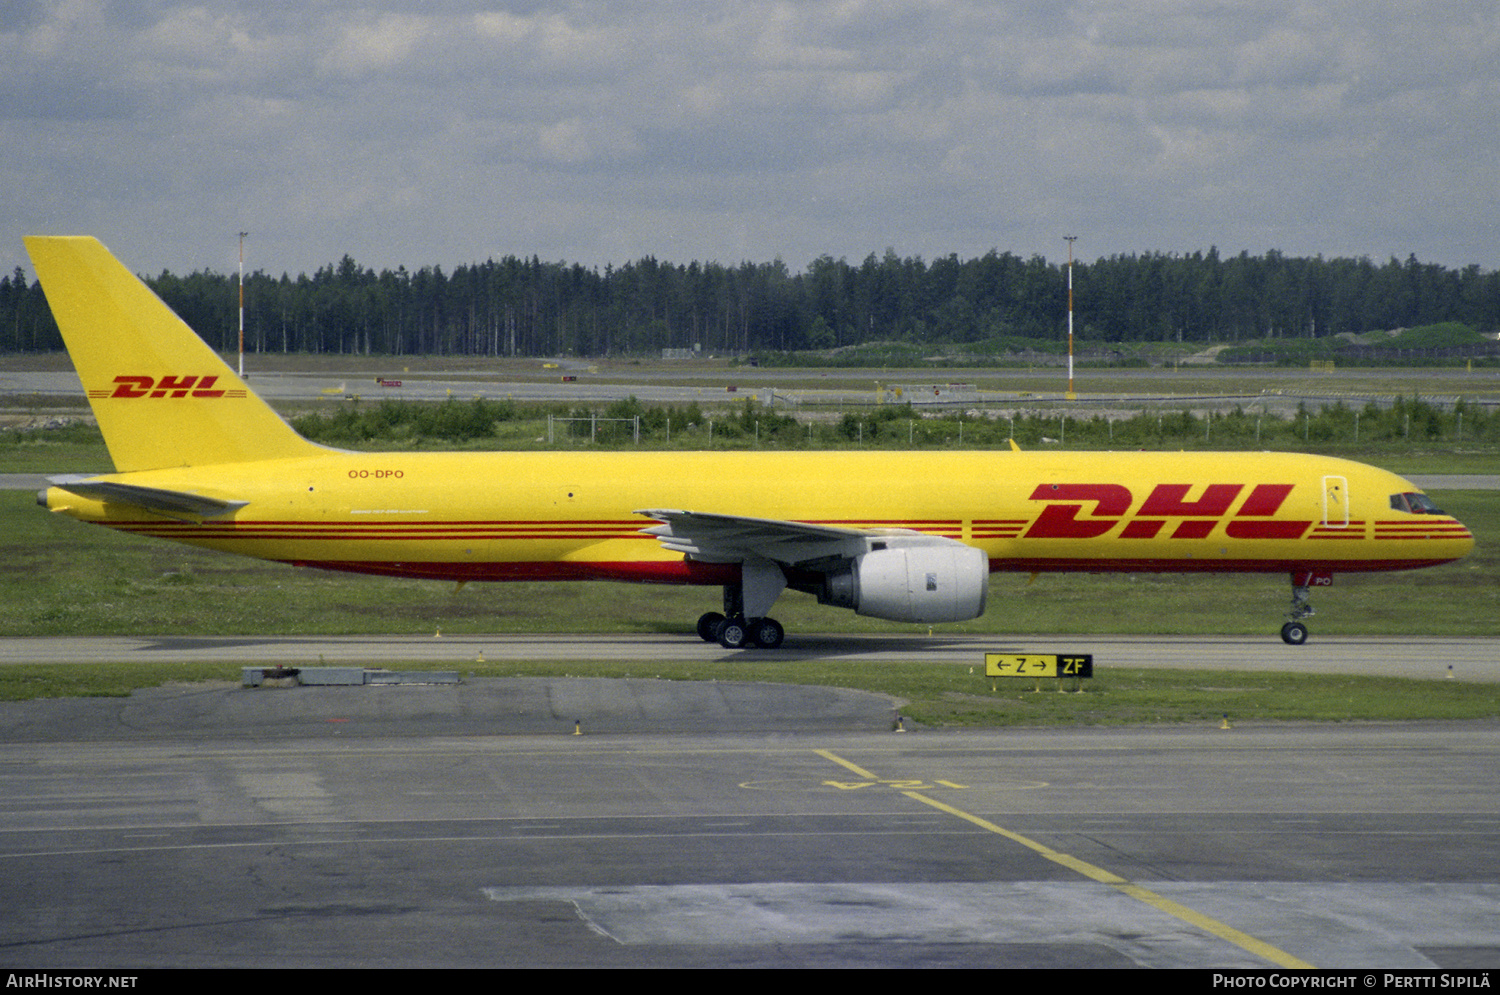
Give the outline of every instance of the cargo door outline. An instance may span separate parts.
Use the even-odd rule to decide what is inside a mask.
[[[1332,528],[1348,528],[1350,524],[1347,477],[1341,476],[1329,475],[1323,477],[1322,526]]]

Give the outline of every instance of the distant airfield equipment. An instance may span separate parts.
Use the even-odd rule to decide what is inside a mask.
[[[1068,292],[1068,381],[1066,395],[1066,399],[1071,400],[1077,399],[1074,387],[1074,360],[1073,356],[1074,322],[1073,275],[1073,243],[1077,241],[1077,236],[1069,235],[1064,237],[1068,244],[1067,286]]]
[[[245,239],[250,232],[240,230],[238,234],[239,242],[239,255],[238,326],[239,330],[238,341],[238,350],[239,358],[238,373],[240,377],[244,378],[244,255],[243,248]]]

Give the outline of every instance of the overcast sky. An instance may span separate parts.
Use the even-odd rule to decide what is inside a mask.
[[[1065,259],[1064,235],[1077,235],[1078,258],[1153,251],[1365,256],[1500,268],[1500,6],[1493,0],[887,0],[576,2],[505,0],[178,2],[174,0],[3,0],[0,4],[0,267],[26,266],[21,234],[96,234],[138,273],[234,268],[238,231],[247,229],[246,269],[299,274],[348,254],[369,267],[453,265],[511,254],[603,267],[650,255],[666,261],[783,261],[795,271],[823,253],[857,262],[871,253],[972,257],[992,249]]]

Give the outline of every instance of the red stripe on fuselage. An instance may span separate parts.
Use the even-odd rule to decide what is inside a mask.
[[[740,565],[711,563],[686,560],[633,562],[629,561],[592,562],[555,561],[485,562],[472,563],[293,560],[288,562],[295,566],[386,576],[457,581],[494,581],[498,582],[603,580],[653,584],[722,586],[740,581]]]
[[[990,572],[1203,573],[1280,573],[1295,570],[1342,573],[1405,570],[1429,567],[1451,562],[1453,557],[1367,560],[1331,559],[1323,549],[1316,556],[1257,559],[1191,558],[1156,559],[1108,558],[1019,558],[990,561]]]

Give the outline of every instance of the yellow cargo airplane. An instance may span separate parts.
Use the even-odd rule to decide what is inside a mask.
[[[698,634],[727,648],[780,646],[784,629],[768,612],[786,587],[867,616],[918,624],[961,621],[983,614],[991,571],[1257,572],[1290,575],[1294,595],[1281,638],[1294,645],[1306,641],[1309,587],[1327,585],[1336,572],[1401,570],[1450,562],[1470,552],[1473,536],[1409,482],[1381,469],[1338,459],[1282,453],[998,452],[815,452],[353,453],[315,445],[297,434],[156,296],[92,237],[32,237],[27,248],[92,405],[117,473],[53,478],[38,502],[54,511],[128,532],[303,566],[395,576],[452,580],[605,580],[722,586],[723,610],[699,618]]]

